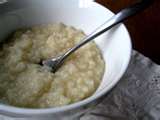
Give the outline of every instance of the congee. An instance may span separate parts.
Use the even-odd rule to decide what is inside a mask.
[[[62,54],[70,48],[79,43],[85,35],[82,31],[66,25],[60,23],[58,24],[40,25],[29,28],[17,30],[8,40],[1,45],[0,52],[0,97],[1,101],[11,105],[19,107],[36,108],[41,108],[54,107],[66,105],[80,101],[90,96],[95,92],[101,81],[104,72],[104,68],[105,64],[100,51],[94,42],[91,42],[82,47],[74,53],[66,60],[62,66],[57,72],[53,73],[48,67],[40,65],[40,61],[57,56]]]

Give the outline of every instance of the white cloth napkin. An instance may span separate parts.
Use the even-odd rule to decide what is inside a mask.
[[[81,120],[160,120],[160,66],[154,63],[150,60],[142,55],[134,51],[133,50],[132,58],[129,66],[128,69],[125,74],[122,78],[121,80],[112,91],[108,94],[103,102],[97,106],[96,106],[94,110],[90,111],[82,117],[81,116]]]

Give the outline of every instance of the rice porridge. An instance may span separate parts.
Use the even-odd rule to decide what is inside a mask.
[[[2,44],[0,50],[0,99],[9,104],[14,106],[32,108],[45,108],[50,107],[61,106],[77,102],[82,100],[90,96],[95,92],[101,81],[104,71],[105,64],[100,52],[95,43],[91,42],[78,50],[74,53],[66,60],[62,66],[56,73],[52,73],[48,68],[39,64],[43,60],[59,55],[63,53],[75,45],[80,42],[85,35],[83,32],[74,28],[60,23],[61,24],[54,24],[37,26],[30,28],[16,31],[11,38],[8,39],[8,41]]]

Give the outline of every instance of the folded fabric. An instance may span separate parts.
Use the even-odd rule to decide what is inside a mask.
[[[160,120],[160,66],[156,64],[136,51],[133,51],[132,58],[129,66],[128,69],[125,74],[120,81],[112,91],[108,94],[106,96],[102,103],[97,106],[96,106],[94,110],[90,111],[82,117],[81,116],[81,120]]]

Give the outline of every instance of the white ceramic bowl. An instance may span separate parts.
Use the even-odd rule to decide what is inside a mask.
[[[26,3],[24,2],[18,4],[14,7],[10,6],[11,9],[6,9],[2,15],[0,15],[0,40],[4,39],[10,32],[20,27],[33,26],[31,25],[46,23],[57,23],[62,22],[68,25],[71,25],[79,29],[83,29],[87,35],[112,16],[115,15],[111,11],[95,2],[92,2],[89,7],[85,8],[85,6],[80,6],[78,0],[28,0]],[[0,104],[0,113],[4,115],[18,117],[38,117],[45,117],[57,119],[67,118],[70,119],[74,118],[83,113],[86,109],[90,108],[90,105],[95,105],[100,100],[99,98],[103,96],[112,88],[113,88],[120,79],[124,73],[128,65],[130,59],[131,53],[131,44],[130,37],[127,30],[123,24],[120,24],[115,27],[109,31],[97,38],[95,41],[102,52],[104,59],[106,63],[105,72],[101,83],[95,94],[86,99],[76,103],[69,105],[61,107],[52,108],[44,109],[29,109],[21,108]]]

